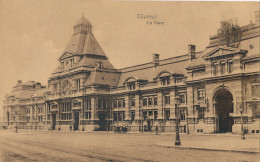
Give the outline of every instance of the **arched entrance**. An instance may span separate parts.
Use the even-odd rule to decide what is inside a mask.
[[[219,134],[220,133],[232,132],[232,126],[234,123],[234,121],[232,117],[230,117],[230,113],[233,113],[233,97],[231,93],[231,92],[226,89],[219,89],[215,94],[214,98],[215,104],[216,122],[216,130]]]

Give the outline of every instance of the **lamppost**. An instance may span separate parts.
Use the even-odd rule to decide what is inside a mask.
[[[244,140],[245,140],[244,132],[243,125],[243,115],[242,117],[243,109],[243,105],[240,105],[240,109],[241,119],[241,139]]]
[[[179,96],[176,96],[175,99],[175,107],[176,121],[176,132],[175,145],[181,145],[179,133],[179,123],[178,125],[179,119],[178,120],[179,115],[179,110],[178,112],[179,108],[178,107],[180,99]]]

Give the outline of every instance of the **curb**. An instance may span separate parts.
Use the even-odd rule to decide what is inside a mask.
[[[260,154],[260,152],[249,151],[243,150],[232,150],[218,149],[202,148],[187,147],[179,146],[181,147],[177,146],[168,146],[156,144],[157,145],[163,147],[170,148],[183,149],[198,150],[210,151],[214,151],[229,152],[235,152],[239,153],[254,154]]]

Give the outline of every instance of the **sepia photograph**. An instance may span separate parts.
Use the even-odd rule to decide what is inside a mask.
[[[0,0],[0,59],[0,162],[75,162],[123,161],[180,162],[260,162],[260,13],[259,1],[177,1],[91,0],[47,0],[43,1],[29,0]]]

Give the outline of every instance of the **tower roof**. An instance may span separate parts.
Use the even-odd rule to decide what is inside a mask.
[[[74,27],[74,33],[71,37],[66,47],[63,54],[68,53],[72,54],[73,55],[87,55],[85,54],[92,55],[106,57],[105,53],[104,52],[99,44],[95,38],[92,32],[92,27],[90,22],[83,16],[77,22]]]
[[[77,25],[81,25],[92,26],[89,20],[88,20],[83,16],[75,23],[74,27],[79,26]]]

